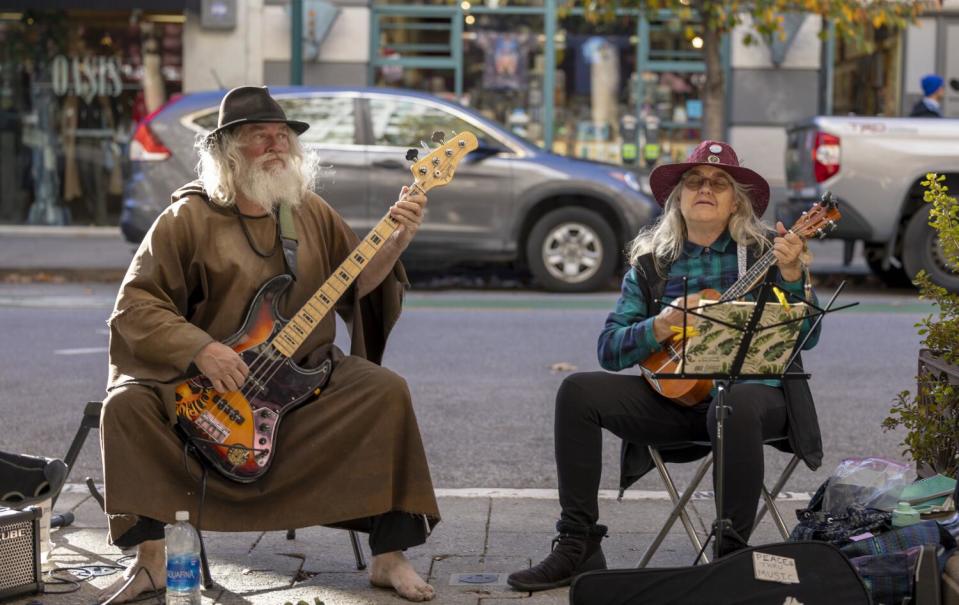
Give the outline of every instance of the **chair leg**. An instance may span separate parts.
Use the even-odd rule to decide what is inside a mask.
[[[91,401],[86,404],[84,409],[83,418],[63,460],[67,467],[67,477],[73,469],[73,468],[90,430],[99,428],[99,419],[102,406],[102,402],[98,401]],[[52,498],[51,509],[55,505],[59,496],[59,491]]]
[[[291,528],[287,530],[286,537],[287,540],[295,540],[296,538],[296,530]]]
[[[798,456],[794,455],[793,456],[783,471],[770,492],[763,486],[762,493],[764,503],[761,507],[757,515],[754,527],[758,525],[768,510],[781,535],[784,540],[788,539],[790,533],[781,514],[775,504],[776,499],[787,482],[793,473],[800,460]]]
[[[349,534],[355,558],[357,570],[364,570],[367,566],[364,555],[357,533],[350,529]]]
[[[673,508],[666,522],[645,552],[638,566],[644,569],[674,524],[677,518],[680,518],[689,537],[697,552],[703,551],[703,545],[689,517],[685,507],[708,470],[712,463],[712,456],[707,456],[697,470],[690,484],[680,497],[674,482],[669,474],[659,453],[655,448],[650,447],[649,450],[658,471],[674,504]],[[708,557],[703,552],[703,560],[708,563]]]

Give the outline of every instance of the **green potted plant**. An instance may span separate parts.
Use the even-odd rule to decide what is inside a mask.
[[[907,431],[903,440],[904,454],[913,457],[922,476],[938,473],[954,477],[959,466],[959,295],[934,284],[927,274],[920,272],[913,282],[918,286],[921,299],[932,301],[938,310],[916,324],[922,342],[918,363],[917,388],[915,394],[905,391],[899,393],[889,415],[883,422],[883,430],[890,430],[901,427]],[[949,195],[944,176],[929,173],[921,184],[925,187],[924,202],[932,204],[930,224],[938,234],[938,249],[930,252],[938,255],[951,270],[959,270],[959,201]]]

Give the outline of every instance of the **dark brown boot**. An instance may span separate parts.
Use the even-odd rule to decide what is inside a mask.
[[[515,572],[508,577],[507,583],[517,590],[528,591],[538,591],[569,585],[578,574],[598,569],[606,569],[606,561],[600,545],[601,539],[606,536],[607,526],[595,525],[591,528],[570,524],[562,521],[557,524],[558,536],[552,541],[552,552],[541,562],[532,568]]]

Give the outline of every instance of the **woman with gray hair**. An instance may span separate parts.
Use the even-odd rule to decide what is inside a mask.
[[[777,261],[767,278],[798,297],[804,295],[803,242],[779,223],[772,238],[760,219],[769,201],[769,186],[762,176],[740,165],[737,155],[727,143],[704,140],[683,163],[659,166],[650,174],[650,187],[664,211],[656,223],[640,232],[629,248],[630,267],[623,281],[621,295],[598,338],[598,356],[601,367],[617,372],[640,364],[683,328],[683,312],[667,303],[682,307],[695,307],[700,296],[683,294],[710,289],[722,292],[736,283],[748,263],[771,248]],[[509,585],[526,592],[568,585],[577,574],[607,567],[600,543],[608,528],[598,524],[598,494],[602,469],[602,429],[606,429],[624,440],[620,489],[625,489],[653,467],[646,445],[684,445],[683,449],[670,450],[678,461],[688,461],[709,453],[691,445],[692,441],[715,442],[715,405],[711,398],[693,407],[682,406],[658,393],[641,374],[591,372],[569,375],[557,392],[554,431],[561,514],[552,552],[539,565],[510,574]],[[734,411],[725,422],[724,452],[727,468],[736,470],[726,474],[723,508],[736,535],[724,534],[720,556],[744,545],[752,529],[763,478],[763,442],[788,435],[789,447],[815,469],[821,462],[821,443],[811,397],[804,380],[784,386],[779,380],[745,380],[732,384],[725,399]],[[814,333],[804,347],[812,347],[819,337]]]

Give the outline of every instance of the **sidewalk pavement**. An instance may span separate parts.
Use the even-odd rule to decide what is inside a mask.
[[[535,593],[516,592],[505,584],[508,573],[539,562],[548,553],[559,506],[553,490],[437,490],[443,519],[425,544],[406,553],[420,574],[436,588],[435,603],[453,605],[568,604],[568,588]],[[346,531],[317,527],[297,530],[295,540],[287,540],[284,532],[204,533],[215,588],[203,591],[203,603],[280,605],[302,601],[314,605],[318,600],[327,605],[402,603],[391,591],[370,587],[365,571],[357,571]],[[114,565],[125,554],[106,542],[105,517],[83,484],[68,484],[56,504],[54,513],[73,512],[77,518],[71,526],[53,530],[49,565],[62,569],[55,577],[71,577],[65,568],[78,568],[72,577],[81,577],[78,590],[69,594],[42,594],[13,601],[13,605],[72,605],[96,603],[97,591],[119,577],[119,571],[100,567]],[[611,528],[603,546],[610,568],[633,568],[670,512],[671,502],[657,492],[627,492],[627,498],[619,503],[610,492],[603,492],[600,502],[600,520]],[[678,522],[650,563],[656,567],[689,566],[697,554]],[[694,496],[692,522],[702,530],[711,523],[714,513],[711,491]],[[768,514],[753,534],[752,545],[782,541]],[[778,505],[788,523],[795,518],[792,510],[805,507],[807,494],[785,494]],[[46,585],[51,592],[67,590],[70,584]],[[361,534],[365,557],[370,557],[365,536]]]
[[[57,227],[0,225],[0,280],[5,275],[21,273],[30,274],[44,273],[76,281],[119,281],[125,272],[137,246],[124,240],[117,227]],[[842,242],[835,240],[809,241],[813,255],[812,272],[819,274],[843,274],[866,277],[870,272],[860,253],[856,255],[851,265],[842,265]]]

